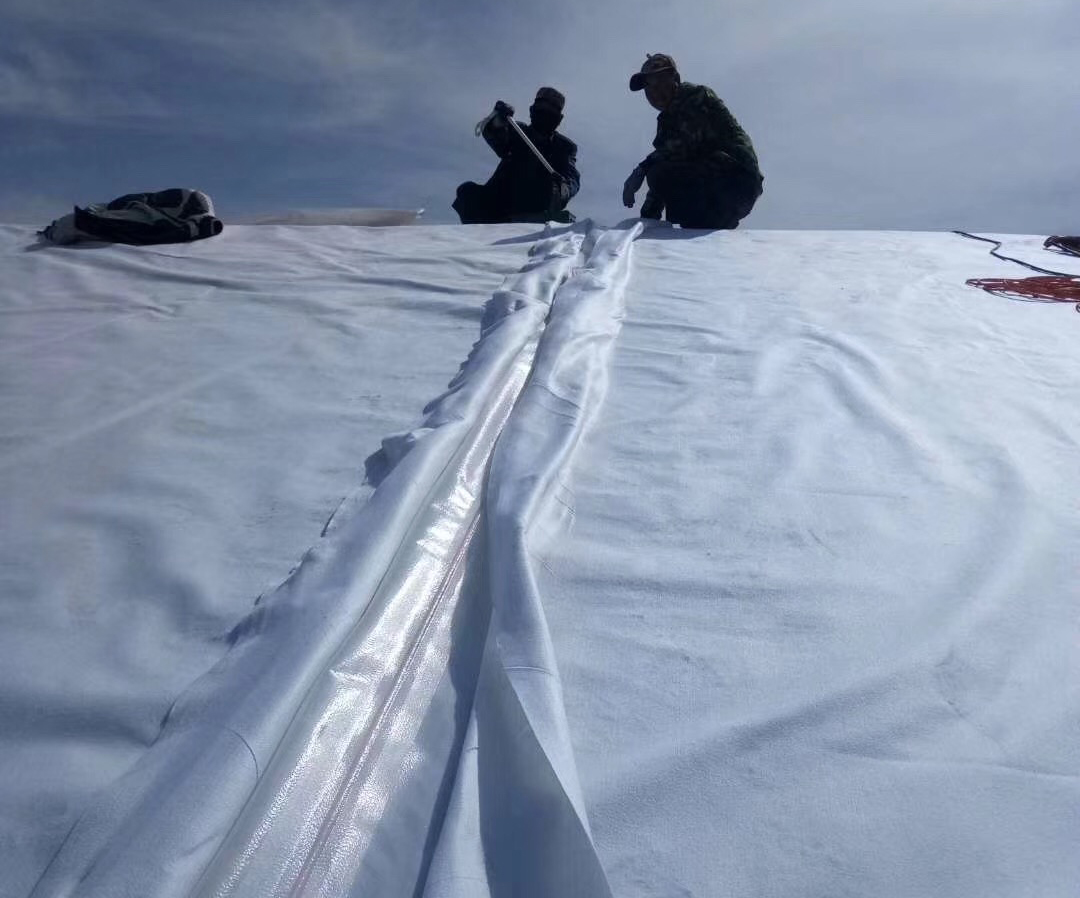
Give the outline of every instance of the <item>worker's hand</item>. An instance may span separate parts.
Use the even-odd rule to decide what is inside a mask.
[[[635,204],[635,194],[640,189],[644,182],[646,177],[646,172],[642,165],[638,165],[633,171],[624,183],[622,199],[624,204],[627,208],[633,208]]]
[[[507,129],[507,122],[514,114],[514,108],[500,99],[495,103],[493,111],[477,124],[475,131],[476,136],[484,136],[490,141],[494,139],[502,139]],[[504,151],[496,150],[501,157],[505,155]]]
[[[562,209],[569,200],[570,196],[570,185],[567,179],[558,173],[551,174],[551,204],[553,209],[558,210]]]

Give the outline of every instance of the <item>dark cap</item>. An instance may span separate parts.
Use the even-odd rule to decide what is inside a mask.
[[[554,88],[546,86],[540,88],[537,93],[534,103],[548,106],[552,108],[561,114],[565,105],[565,98],[563,94]]]
[[[642,65],[640,71],[631,77],[629,85],[631,91],[640,91],[645,87],[647,76],[653,74],[666,71],[670,71],[678,75],[676,63],[671,56],[664,54],[647,54],[646,60]]]

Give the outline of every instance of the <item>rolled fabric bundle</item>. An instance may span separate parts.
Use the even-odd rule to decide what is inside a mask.
[[[202,191],[185,188],[171,188],[162,191],[126,194],[104,204],[90,204],[83,208],[76,206],[73,213],[53,222],[38,233],[45,239],[58,244],[68,244],[83,240],[98,240],[140,245],[185,242],[216,236],[223,231],[223,223],[215,216],[212,200]]]

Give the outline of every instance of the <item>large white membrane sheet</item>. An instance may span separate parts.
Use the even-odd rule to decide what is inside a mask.
[[[574,764],[554,657],[532,568],[531,537],[589,419],[599,411],[608,357],[618,331],[637,222],[605,232],[583,225],[557,230],[531,248],[529,265],[504,281],[485,306],[481,337],[447,391],[428,405],[422,426],[383,444],[395,458],[393,469],[366,505],[347,507],[289,578],[234,630],[229,653],[173,705],[152,748],[81,815],[34,889],[34,895],[338,896],[349,893],[455,895],[607,895],[607,880],[593,846]]]
[[[384,436],[416,425],[426,402],[443,390],[477,339],[485,303],[506,276],[526,265],[535,225],[492,228],[351,228],[229,227],[221,237],[191,245],[40,247],[28,227],[0,226],[0,722],[0,895],[26,896],[95,794],[131,768],[153,742],[173,701],[228,650],[230,633],[258,596],[281,582],[313,543],[345,495],[360,503],[387,465],[376,453]]]
[[[1080,320],[1070,305],[1018,304],[963,286],[967,277],[1027,275],[956,235],[683,232],[630,219],[617,227],[336,228],[232,228],[220,242],[153,249],[22,250],[27,229],[3,229],[12,269],[44,287],[70,265],[94,302],[120,295],[126,316],[72,328],[70,290],[45,290],[38,309],[23,290],[9,292],[15,363],[3,357],[4,481],[27,521],[5,513],[1,761],[4,865],[16,870],[13,895],[458,896],[1074,894],[1078,808],[1076,444],[1080,423],[1070,354]],[[1004,249],[1057,268],[1032,238],[1009,238]],[[96,596],[91,614],[70,611],[81,595]],[[268,496],[279,514],[252,519]]]
[[[697,234],[658,228],[639,238],[603,413],[585,439],[560,497],[573,523],[538,556],[536,571],[562,677],[567,715],[594,841],[614,894],[622,896],[1068,896],[1080,893],[1080,454],[1080,317],[1070,304],[1017,303],[964,286],[967,277],[1025,277],[1032,273],[989,257],[986,246],[954,235],[748,232]],[[1042,266],[1072,271],[1067,258],[1042,252],[1034,238],[1007,239],[1003,249]]]

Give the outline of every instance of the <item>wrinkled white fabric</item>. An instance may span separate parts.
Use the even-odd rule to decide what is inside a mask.
[[[8,319],[35,348],[4,368],[5,417],[14,423],[0,471],[29,524],[5,547],[5,573],[19,590],[5,597],[3,797],[16,797],[24,812],[54,771],[57,750],[86,769],[50,787],[72,802],[68,835],[31,827],[33,852],[11,852],[21,895],[1074,895],[1078,885],[1080,383],[1071,373],[1080,318],[1069,305],[1019,304],[963,286],[967,277],[1027,275],[986,255],[987,246],[949,234],[701,233],[634,221],[612,228],[228,229],[217,246],[186,247],[158,260],[120,248],[4,257],[48,302],[71,283],[105,287],[125,299],[131,332],[107,315],[76,343],[65,320],[82,306],[30,313],[32,298],[8,294]],[[206,576],[222,597],[216,628],[194,640],[169,591],[125,608],[128,616],[104,621],[68,610],[79,594],[87,556],[63,553],[68,496],[134,510],[177,555],[262,559],[241,539],[207,550],[229,533],[213,503],[187,513],[203,543],[171,521],[189,479],[243,517],[247,501],[303,462],[294,453],[317,434],[323,448],[357,464],[379,444],[369,422],[346,433],[339,400],[357,381],[376,377],[389,394],[403,371],[409,385],[387,401],[411,406],[380,431],[383,450],[368,459],[376,480],[341,505],[322,538],[251,615],[238,596],[250,579]],[[299,426],[304,400],[284,405],[279,420],[269,403],[290,379],[275,368],[255,402],[159,386],[178,366],[238,350],[209,383],[228,386],[250,368],[242,349],[266,348],[328,316],[343,332],[313,344],[331,352],[324,410]],[[85,524],[108,558],[131,553],[142,530],[111,543],[110,517]],[[190,298],[200,287],[215,304],[236,300],[248,312],[209,325]],[[240,421],[250,437],[230,446],[221,423],[184,441],[178,420]],[[1009,238],[1004,250],[1066,271],[1034,238]],[[140,577],[111,576],[110,596],[162,575],[162,559],[151,555]],[[102,729],[101,719],[129,722],[134,709],[157,709],[135,738]],[[57,447],[87,448],[109,478],[77,484],[85,465]],[[315,541],[301,525],[258,548],[296,552]],[[309,477],[288,510],[341,487],[338,480]],[[386,325],[352,355],[366,323]],[[138,627],[133,606],[166,617]],[[270,313],[303,303],[304,314],[282,321]],[[92,717],[75,676],[96,690]],[[459,375],[419,415],[461,358]],[[355,285],[363,310],[351,308],[346,290]],[[236,474],[264,465],[264,481]]]
[[[531,247],[533,260],[487,302],[481,338],[449,388],[429,406],[426,421],[412,434],[386,441],[396,465],[368,503],[354,513],[338,511],[328,536],[307,553],[291,577],[230,633],[231,651],[175,702],[152,749],[79,818],[35,888],[35,894],[115,895],[125,893],[243,895],[335,895],[366,882],[380,891],[407,891],[423,879],[445,803],[444,778],[454,769],[463,734],[453,725],[471,701],[480,655],[467,659],[481,635],[454,619],[483,623],[482,607],[492,604],[483,569],[480,587],[466,588],[487,460],[528,374],[553,296],[577,258],[583,235],[572,228]],[[416,743],[425,734],[433,743],[420,752]],[[474,607],[457,608],[463,591]]]
[[[173,701],[229,650],[228,636],[262,593],[275,589],[315,542],[334,511],[345,520],[372,492],[364,473],[380,478],[390,462],[378,449],[385,435],[414,428],[427,401],[444,389],[478,337],[485,304],[504,278],[530,262],[537,226],[409,229],[233,227],[212,242],[164,247],[52,247],[39,245],[31,227],[0,227],[0,674],[0,896],[26,896],[78,820],[154,743]],[[242,765],[249,752],[240,740],[224,734],[216,751]],[[237,780],[221,789],[249,788]]]
[[[196,891],[208,895],[342,895],[352,889],[388,894],[410,893],[424,876],[445,803],[444,782],[455,767],[476,682],[492,600],[487,585],[483,536],[476,538],[488,464],[496,442],[530,372],[549,306],[576,257],[582,235],[570,232],[533,247],[534,264],[507,281],[488,305],[489,323],[465,366],[447,391],[433,403],[408,452],[366,508],[329,537],[319,556],[306,559],[282,595],[269,600],[268,615],[286,604],[298,610],[276,633],[263,627],[251,646],[266,657],[264,678],[302,681],[307,692],[300,704],[281,702],[291,717],[286,731],[266,732],[263,775]],[[271,682],[249,706],[253,726],[264,727],[267,706],[282,699],[285,689]],[[325,616],[353,618],[332,634],[319,624]],[[235,704],[239,689],[216,683],[213,690]],[[342,582],[351,578],[370,579],[371,585],[342,591]],[[295,655],[298,672],[290,675],[284,654]],[[315,630],[305,644],[301,627]]]
[[[498,443],[487,487],[488,564],[492,617],[470,722],[469,734],[451,805],[424,894],[429,898],[463,896],[607,896],[607,880],[592,843],[564,713],[556,659],[549,635],[532,557],[546,517],[558,510],[559,479],[569,476],[574,450],[590,420],[599,412],[605,388],[608,358],[621,323],[633,241],[643,228],[640,222],[590,235],[583,264],[557,292],[530,380]]]
[[[1076,373],[1080,320],[1072,305],[1019,303],[964,286],[967,278],[1033,275],[987,255],[988,246],[949,234],[738,232],[705,235],[658,229],[639,238],[605,408],[580,446],[564,501],[572,508],[572,528],[541,553],[535,564],[563,680],[567,715],[596,846],[614,894],[631,898],[659,895],[851,896],[1068,896],[1080,893],[1080,513],[1080,379]],[[1044,252],[1035,238],[1007,238],[1003,251],[1045,267],[1080,271],[1074,260]]]

